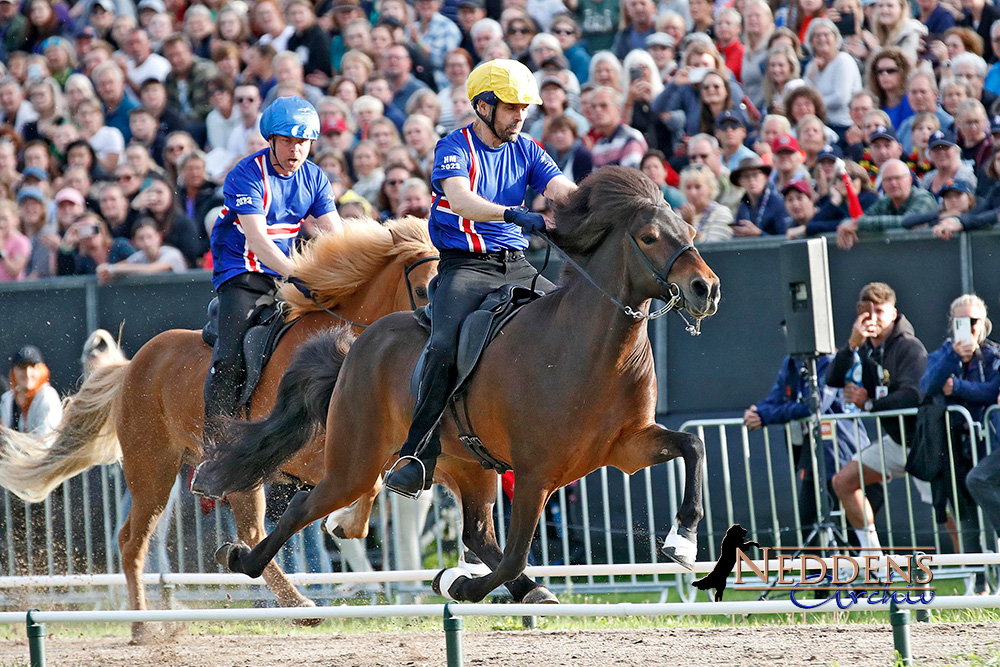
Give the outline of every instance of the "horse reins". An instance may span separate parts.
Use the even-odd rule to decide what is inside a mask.
[[[440,257],[435,255],[422,258],[404,268],[404,279],[411,308],[411,310],[416,310],[416,305],[409,276],[414,269],[423,264],[433,261],[439,261]],[[361,329],[365,329],[371,324],[364,324],[353,321],[331,310],[320,303],[310,290],[309,299],[319,308],[326,313],[346,323]]]
[[[554,243],[547,233],[541,232],[535,234],[543,239],[551,249],[555,250],[562,258],[608,299],[617,306],[627,315],[636,320],[655,320],[675,309],[685,323],[685,331],[694,336],[700,335],[700,319],[696,319],[692,325],[678,308],[684,301],[679,285],[669,281],[669,275],[675,262],[685,253],[689,251],[697,253],[697,249],[690,243],[679,246],[668,261],[662,275],[642,251],[633,237],[628,235],[633,247],[646,267],[653,275],[657,282],[668,289],[669,297],[662,308],[648,314],[643,313],[624,303],[611,294],[603,287],[577,262],[569,254]]]

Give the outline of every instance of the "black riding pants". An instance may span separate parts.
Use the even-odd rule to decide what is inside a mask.
[[[212,428],[219,416],[234,417],[241,407],[238,403],[245,376],[245,364],[243,350],[243,342],[246,332],[255,322],[258,301],[262,296],[275,293],[276,279],[263,273],[247,272],[236,276],[222,284],[217,290],[218,302],[218,338],[214,349],[212,366],[207,376],[204,390],[206,430]]]
[[[409,433],[401,451],[402,455],[412,455],[419,449],[427,458],[440,454],[440,444],[436,432],[436,428],[457,380],[456,357],[460,326],[465,317],[477,308],[489,293],[505,284],[514,284],[530,287],[537,271],[519,252],[514,258],[500,259],[494,257],[458,251],[444,250],[441,254],[431,310],[432,330],[420,379],[418,397]],[[536,289],[547,292],[554,288],[553,284],[542,276],[537,276]]]

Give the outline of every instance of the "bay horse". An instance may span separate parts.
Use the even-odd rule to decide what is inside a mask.
[[[170,330],[157,335],[142,347],[131,361],[119,361],[94,371],[69,402],[58,431],[45,438],[0,430],[0,484],[29,502],[42,501],[59,483],[93,466],[121,460],[126,480],[133,503],[119,535],[123,569],[127,579],[131,608],[144,610],[146,603],[141,578],[149,540],[183,463],[194,465],[200,462],[204,408],[203,387],[213,351],[203,343],[200,331]],[[289,285],[282,286],[282,296],[290,306],[289,319],[299,318],[280,340],[250,401],[254,412],[266,413],[274,404],[279,382],[296,348],[316,333],[340,322],[366,326],[388,313],[412,309],[412,299],[426,304],[427,286],[436,271],[436,260],[437,251],[431,243],[425,220],[406,218],[383,225],[371,220],[345,221],[343,233],[318,236],[293,257],[297,275],[312,288],[317,302],[337,315],[324,311]],[[264,536],[264,491],[259,488],[229,495],[240,539],[254,544]],[[318,431],[303,434],[315,443],[284,463],[282,471],[303,480],[323,462],[323,441],[314,437]],[[262,574],[282,606],[313,606],[287,579],[273,562]],[[134,638],[141,639],[142,626],[133,626]]]
[[[568,276],[563,286],[525,306],[486,349],[468,387],[467,404],[475,430],[492,456],[512,466],[517,479],[506,550],[498,548],[493,521],[497,477],[460,445],[456,425],[447,412],[440,425],[443,449],[434,478],[454,492],[462,507],[464,542],[493,572],[478,578],[460,568],[444,571],[434,587],[455,600],[478,601],[499,585],[506,585],[516,601],[555,602],[553,595],[523,574],[530,543],[541,512],[553,492],[605,465],[630,473],[680,456],[686,464],[684,498],[662,552],[690,568],[695,558],[697,526],[702,516],[703,443],[694,435],[670,431],[655,423],[656,379],[646,320],[652,298],[666,298],[698,320],[716,313],[720,294],[719,280],[691,244],[694,232],[665,202],[659,189],[638,170],[613,166],[596,170],[557,214],[553,240],[582,267]],[[283,383],[281,391],[295,392],[327,382],[333,384],[326,421],[326,463],[307,478],[316,488],[296,494],[272,533],[254,547],[237,543],[222,544],[216,559],[232,571],[257,577],[291,535],[315,520],[371,494],[383,472],[394,463],[409,426],[414,404],[409,379],[428,336],[408,313],[383,317],[354,340],[347,330],[329,332],[301,349],[296,382]],[[238,425],[239,437],[222,436],[217,454],[203,465],[215,493],[251,488],[277,469],[260,464],[262,447],[291,457],[304,442],[293,434],[304,416],[287,414]]]

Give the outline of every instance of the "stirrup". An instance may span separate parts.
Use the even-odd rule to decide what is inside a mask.
[[[383,478],[385,481],[385,486],[391,491],[401,496],[412,499],[418,499],[423,491],[424,481],[426,478],[426,466],[422,460],[416,456],[412,455],[400,456],[397,460],[386,472]],[[393,472],[400,464],[407,460],[412,460],[417,462],[421,468],[421,488],[413,494],[393,487],[388,481]]]
[[[190,483],[190,490],[193,495],[209,499],[218,500],[223,500],[223,494],[217,494],[202,486],[199,474],[203,472],[202,468],[208,462],[203,459],[195,468],[192,475]]]

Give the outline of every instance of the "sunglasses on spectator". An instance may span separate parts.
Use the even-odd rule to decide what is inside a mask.
[[[876,70],[877,74],[881,75],[882,74],[896,74],[900,72],[899,68],[882,68]]]
[[[555,35],[562,35],[566,36],[575,34],[574,30],[567,28],[562,28],[560,29],[554,29],[550,32]]]
[[[530,28],[524,27],[523,28],[509,27],[507,30],[507,34],[510,35],[520,34],[524,35],[529,34],[532,32]]]

